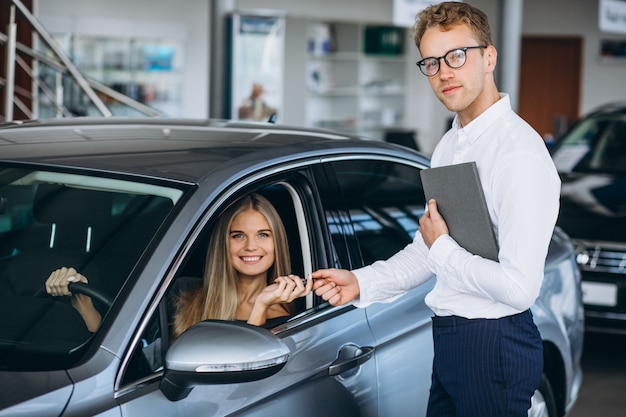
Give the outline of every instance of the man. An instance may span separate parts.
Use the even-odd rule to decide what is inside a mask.
[[[432,167],[476,161],[490,215],[499,244],[498,263],[470,253],[452,239],[434,200],[429,201],[414,241],[389,259],[354,271],[334,269],[318,270],[313,275],[315,292],[334,306],[353,301],[356,306],[364,307],[374,302],[390,302],[435,275],[436,284],[425,300],[435,314],[433,318],[434,355],[432,381],[427,416],[526,417],[531,398],[540,381],[543,365],[541,340],[529,309],[539,294],[546,254],[558,213],[560,181],[541,137],[511,109],[508,95],[499,93],[494,78],[497,57],[486,14],[466,3],[446,2],[426,8],[417,15],[413,38],[423,59],[416,64],[428,79],[435,94],[448,110],[457,112],[452,127],[441,139],[432,156]]]

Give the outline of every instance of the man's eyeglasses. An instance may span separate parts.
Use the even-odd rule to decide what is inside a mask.
[[[467,47],[459,48],[448,51],[445,55],[438,57],[428,57],[416,62],[416,64],[424,75],[431,77],[437,74],[440,69],[440,60],[443,59],[446,64],[451,68],[459,68],[465,64],[467,55],[466,51],[470,49],[482,49],[487,47],[485,46],[471,46]]]

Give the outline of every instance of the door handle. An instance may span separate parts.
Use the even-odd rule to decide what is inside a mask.
[[[374,347],[362,347],[354,345],[349,345],[341,348],[339,352],[338,357],[335,361],[333,361],[329,367],[329,376],[335,376],[343,373],[351,369],[359,366],[371,358],[374,352]]]

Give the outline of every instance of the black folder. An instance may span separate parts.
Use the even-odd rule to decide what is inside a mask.
[[[426,200],[436,199],[438,210],[446,222],[451,237],[462,247],[471,253],[491,260],[498,261],[498,244],[489,215],[488,209],[475,162],[470,162],[433,168],[422,170],[420,174]]]

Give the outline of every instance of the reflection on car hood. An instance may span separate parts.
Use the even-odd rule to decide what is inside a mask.
[[[604,174],[594,174],[590,173],[582,174],[574,173],[570,174],[562,174],[561,207],[558,223],[572,238],[608,241],[626,241],[626,177]]]

